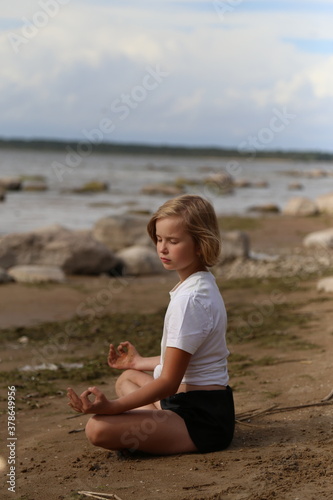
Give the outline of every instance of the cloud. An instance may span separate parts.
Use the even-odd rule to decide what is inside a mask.
[[[9,35],[23,36],[25,26],[32,29],[36,13],[43,11],[41,0],[27,3],[19,0],[15,5],[5,2],[0,25],[0,55],[2,63],[0,135],[82,138],[82,128],[94,128],[105,116],[114,121],[117,129],[106,139],[196,144],[203,143],[236,147],[248,134],[255,133],[269,121],[273,108],[285,106],[299,117],[288,130],[278,136],[272,146],[287,147],[291,146],[312,148],[323,147],[319,132],[311,133],[311,122],[323,127],[328,125],[332,90],[332,58],[325,51],[315,49],[330,43],[333,12],[329,2],[274,2],[260,1],[223,1],[234,7],[221,19],[212,2],[188,1],[177,2],[147,1],[140,2],[71,0],[60,5],[57,14],[53,16],[14,52]],[[158,66],[169,75],[120,121],[120,113],[112,112],[112,104],[141,85],[149,67]],[[332,148],[328,139],[326,148]]]

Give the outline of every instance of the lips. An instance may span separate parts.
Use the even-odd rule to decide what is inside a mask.
[[[161,260],[163,263],[168,263],[172,261],[168,259],[167,259],[162,257]]]

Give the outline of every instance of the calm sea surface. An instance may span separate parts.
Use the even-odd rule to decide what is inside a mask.
[[[84,159],[80,158],[77,166],[70,167],[66,165],[66,154],[59,152],[0,150],[0,179],[4,177],[31,176],[43,176],[48,187],[47,191],[42,192],[26,191],[8,191],[5,203],[0,203],[0,235],[15,232],[23,232],[57,223],[71,229],[90,229],[97,220],[105,216],[121,214],[136,210],[155,211],[168,197],[159,195],[150,196],[141,193],[142,188],[149,184],[173,182],[179,177],[202,181],[211,174],[226,170],[237,180],[265,181],[269,184],[267,188],[237,188],[232,195],[221,195],[204,185],[188,188],[189,192],[200,194],[210,199],[219,215],[228,214],[245,214],[250,206],[273,203],[282,208],[291,196],[306,196],[313,199],[318,195],[333,191],[333,163],[320,163],[265,160],[245,160],[240,161],[217,158],[196,157],[196,158],[98,154],[92,154]],[[69,189],[80,187],[91,179],[108,183],[110,191],[96,194],[72,194]],[[317,169],[324,170],[330,176],[319,178],[307,178],[306,173]],[[294,182],[300,182],[303,186],[303,191],[290,191],[287,186]],[[292,177],[290,172],[298,172],[300,176]]]

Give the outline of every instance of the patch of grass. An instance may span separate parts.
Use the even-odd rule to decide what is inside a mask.
[[[253,368],[257,366],[272,366],[277,364],[281,362],[276,358],[272,356],[265,356],[257,360],[256,360],[244,355],[240,355],[234,354],[229,356],[228,361],[228,368],[231,375],[239,377],[245,376],[254,375]]]
[[[5,386],[10,385],[15,385],[20,396],[25,397],[29,394],[34,394],[39,398],[54,395],[58,395],[68,384],[86,381],[93,384],[97,382],[101,385],[101,379],[106,376],[110,377],[111,375],[119,372],[115,370],[111,370],[106,361],[106,355],[95,358],[86,360],[83,367],[78,369],[66,369],[60,366],[55,370],[43,370],[25,371],[13,370],[0,372],[0,383]]]
[[[288,347],[292,346],[299,349],[314,349],[316,345],[300,339],[295,333],[298,329],[303,330],[309,327],[314,315],[310,313],[303,313],[301,314],[297,312],[297,304],[288,303],[280,304],[274,304],[274,306],[260,309],[257,304],[244,303],[228,307],[228,329],[227,338],[230,343],[238,343],[256,341],[261,347]]]
[[[56,322],[28,327],[21,327],[2,330],[0,343],[15,342],[22,336],[29,337],[29,346],[33,351],[32,357],[40,363],[45,362],[51,362],[57,364],[59,370],[37,370],[32,372],[15,370],[0,372],[0,384],[6,384],[15,385],[23,394],[36,393],[41,397],[57,394],[58,391],[63,389],[64,383],[88,381],[91,383],[100,382],[103,377],[113,375],[119,375],[119,371],[109,369],[106,358],[110,341],[116,345],[125,340],[132,342],[143,356],[153,356],[159,353],[165,310],[158,313],[142,315],[138,314],[115,314],[111,316],[96,317],[89,321],[79,319],[62,322]],[[83,368],[66,369],[58,365],[60,361],[83,362]],[[75,355],[76,346],[80,349],[89,347],[89,356]],[[33,362],[27,358],[27,364]],[[64,356],[66,352],[71,355]]]
[[[222,217],[218,217],[218,221],[220,228],[224,231],[240,230],[244,231],[248,231],[258,229],[262,226],[262,222],[260,218],[254,217],[230,216],[224,216]]]
[[[265,394],[267,398],[272,399],[273,399],[280,396],[283,393],[280,391],[265,391],[264,394]]]
[[[255,364],[258,366],[270,366],[275,365],[280,363],[280,361],[276,358],[272,356],[265,356],[255,361]]]
[[[302,379],[308,380],[311,381],[315,381],[315,378],[312,376],[308,374],[301,374],[303,375],[298,375],[297,378]]]
[[[249,362],[244,362],[246,363],[241,363],[229,364],[228,367],[228,372],[231,378],[238,377],[247,377],[252,376],[254,375],[254,371],[250,369],[253,365],[253,364]]]
[[[101,317],[96,316],[84,318],[76,318],[62,322],[54,322],[46,323],[29,327],[18,327],[1,330],[0,335],[0,344],[6,341],[16,341],[22,336],[27,336],[30,342],[57,345],[57,339],[59,345],[67,340],[69,342],[90,343],[103,340],[118,345],[120,341],[128,340],[135,344],[142,355],[149,356],[159,353],[165,310],[159,312],[154,314],[123,314],[119,313]]]
[[[295,288],[300,289],[301,286],[303,292],[310,288],[303,285],[304,284],[298,280],[297,276],[286,277],[279,277],[275,278],[271,277],[263,278],[241,278],[226,280],[219,278],[216,281],[222,293],[229,290],[239,290],[254,291],[258,294],[263,293],[273,300],[281,302],[285,299],[287,294],[295,290]]]
[[[38,394],[39,397],[44,397],[58,394],[60,388],[55,386],[54,381],[59,378],[59,374],[57,372],[50,370],[46,370],[38,372],[21,372],[17,370],[11,370],[13,371],[0,372],[0,383],[7,385],[15,385],[18,397],[26,396],[29,394]]]
[[[239,362],[248,361],[246,360],[252,359],[247,356],[242,354],[236,353],[231,353],[228,358],[228,363]]]
[[[232,388],[233,392],[235,392],[248,391],[248,387],[246,383],[242,380],[238,380],[238,381],[232,383]]]
[[[332,301],[332,297],[321,295],[323,296],[317,296],[316,298],[312,298],[311,303],[317,303],[330,302]],[[331,277],[332,272],[331,269],[329,274]]]

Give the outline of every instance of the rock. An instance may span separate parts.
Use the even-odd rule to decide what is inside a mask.
[[[288,190],[301,190],[305,187],[300,183],[296,183],[297,182],[293,183],[290,183],[288,186]]]
[[[225,232],[221,232],[222,246],[221,258],[219,263],[222,264],[229,261],[239,258],[245,259],[249,257],[250,245],[249,238],[246,232],[240,231],[229,231]]]
[[[172,185],[164,184],[152,184],[146,186],[142,188],[141,192],[144,194],[153,195],[160,194],[158,195],[176,196],[180,195],[184,193],[184,189],[183,186]]]
[[[14,191],[21,190],[22,184],[22,180],[19,178],[1,178],[0,181],[0,186],[4,188],[5,190],[9,190]]]
[[[252,183],[252,187],[257,188],[267,188],[269,187],[269,183],[267,181],[261,180],[260,181],[256,181]]]
[[[183,193],[186,187],[192,187],[199,186],[202,184],[202,180],[196,179],[192,179],[183,177],[179,177],[175,179],[174,184],[175,187],[182,189]]]
[[[212,174],[203,181],[206,186],[217,195],[220,194],[220,195],[231,194],[234,190],[234,180],[232,176],[226,172],[222,171],[222,172]]]
[[[319,169],[314,169],[310,171],[305,173],[305,176],[309,178],[320,178],[325,177],[327,176],[327,172],[325,170]]]
[[[44,191],[48,190],[48,186],[47,185],[45,182],[27,180],[23,182],[22,189],[24,191]]]
[[[123,275],[145,275],[158,274],[164,272],[163,266],[155,250],[145,246],[136,245],[123,249],[115,255],[123,262]]]
[[[0,268],[0,284],[3,284],[8,283],[13,281],[13,279],[4,269]]]
[[[65,281],[65,274],[59,267],[53,266],[22,265],[24,266],[15,266],[9,269],[8,273],[16,282],[23,283],[35,283],[54,282],[61,283]]]
[[[90,193],[103,192],[108,191],[109,187],[108,184],[100,181],[91,181],[78,188],[73,189],[72,192],[77,193]]]
[[[66,274],[79,274],[94,275],[111,272],[120,264],[114,254],[103,244],[93,239],[89,233],[72,231],[58,226],[54,226],[50,228],[42,229],[38,231],[20,234],[13,234],[5,235],[0,241],[0,265],[7,269],[14,266],[21,265],[34,265],[55,266],[60,267]]]
[[[315,277],[329,269],[332,270],[333,252],[331,257],[330,252],[326,251],[319,254],[314,254],[312,250],[297,249],[296,254],[289,251],[278,256],[275,255],[273,259],[253,259],[251,254],[249,259],[244,260],[240,258],[226,263],[222,266],[217,267],[214,271],[215,275],[223,278],[223,280],[246,278],[276,278],[287,277],[286,283],[292,290],[296,284],[313,276]],[[295,281],[291,280],[291,277],[296,277]]]
[[[250,188],[252,185],[250,181],[246,179],[239,179],[234,181],[234,186],[237,188]]]
[[[277,205],[273,204],[265,204],[265,205],[249,207],[247,211],[250,212],[269,213],[278,213],[280,212],[280,208]]]
[[[316,198],[316,201],[318,208],[321,213],[326,213],[332,215],[333,215],[333,192],[322,195]]]
[[[115,217],[111,216],[100,219],[93,228],[92,234],[94,239],[102,243],[112,250],[117,251],[136,244],[137,240],[148,234],[146,229],[149,217],[136,215],[128,215],[119,216]]]
[[[317,284],[317,289],[318,291],[333,292],[333,277],[328,277],[321,279]]]
[[[303,245],[306,247],[315,247],[317,246],[327,248],[333,248],[333,228],[330,229],[313,232],[309,234],[305,237],[303,241]]]
[[[290,199],[286,205],[283,210],[283,215],[300,216],[312,216],[318,214],[318,208],[316,203],[310,199],[305,197],[296,197]]]

